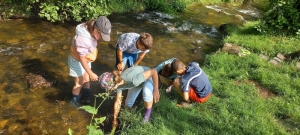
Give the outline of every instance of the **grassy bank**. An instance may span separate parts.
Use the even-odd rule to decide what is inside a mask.
[[[136,107],[139,109],[127,110],[123,110],[121,114],[122,129],[121,134],[165,134],[172,135],[183,134],[187,135],[198,134],[290,134],[300,134],[300,96],[300,74],[296,67],[296,61],[292,61],[284,62],[276,66],[261,57],[260,54],[268,55],[271,58],[275,57],[277,53],[287,54],[300,49],[299,43],[299,39],[294,37],[276,36],[260,35],[254,28],[256,22],[248,23],[243,27],[232,30],[230,35],[225,38],[223,43],[230,42],[248,49],[252,53],[243,57],[239,57],[236,55],[231,55],[224,52],[217,52],[206,56],[205,63],[201,66],[208,75],[213,87],[213,94],[206,104],[196,104],[193,108],[183,109],[177,108],[176,103],[182,100],[174,90],[166,95],[162,87],[161,92],[161,98],[160,102],[154,105],[150,123],[148,124],[141,124],[141,120],[144,112],[142,103]]]

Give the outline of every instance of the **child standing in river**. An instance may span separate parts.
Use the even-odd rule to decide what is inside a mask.
[[[91,101],[92,91],[90,87],[90,81],[98,81],[98,76],[91,69],[91,63],[96,59],[97,55],[97,41],[101,39],[101,38],[105,41],[110,41],[111,24],[109,20],[104,16],[100,16],[95,20],[88,20],[87,22],[77,25],[76,30],[76,34],[72,41],[71,50],[71,55],[68,56],[69,75],[73,77],[75,82],[74,86],[72,90],[72,103],[79,104],[81,99],[80,92],[82,88],[86,93],[85,102],[88,103]]]

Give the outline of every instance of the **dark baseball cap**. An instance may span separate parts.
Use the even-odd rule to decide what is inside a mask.
[[[105,41],[110,41],[111,25],[110,21],[104,16],[99,16],[97,19],[95,24],[98,30],[100,30],[102,38]]]

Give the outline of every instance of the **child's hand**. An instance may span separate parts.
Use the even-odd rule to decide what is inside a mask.
[[[159,101],[160,97],[159,90],[154,90],[153,95],[154,99],[154,103],[160,102]]]
[[[93,81],[97,81],[99,77],[99,76],[94,73],[93,72],[90,76],[90,80]]]
[[[167,93],[171,92],[173,85],[172,85],[168,87],[167,87],[166,91]]]
[[[119,62],[121,63],[118,63],[117,67],[119,71],[123,71],[123,62]]]

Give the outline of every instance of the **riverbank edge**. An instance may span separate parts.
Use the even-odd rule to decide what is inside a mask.
[[[176,109],[176,102],[180,101],[181,97],[173,90],[174,95],[165,93],[163,87],[161,90],[161,98],[160,103],[154,106],[155,109],[152,118],[157,123],[150,126],[139,126],[139,123],[134,122],[139,117],[141,109],[134,112],[130,112],[124,109],[120,116],[121,124],[123,128],[117,132],[133,134],[143,131],[171,134],[182,134],[186,132],[194,134],[212,134],[216,133],[227,134],[232,134],[236,133],[241,134],[265,134],[269,133],[280,134],[299,134],[300,132],[298,128],[300,115],[300,110],[293,107],[299,105],[300,97],[296,96],[300,94],[299,89],[300,78],[299,69],[295,66],[298,60],[282,61],[279,65],[275,65],[269,61],[279,53],[288,54],[292,52],[297,51],[299,38],[295,37],[288,37],[280,35],[276,36],[259,34],[255,27],[258,22],[248,22],[243,26],[229,31],[228,35],[223,39],[223,43],[232,43],[246,48],[249,52],[243,57],[225,52],[216,52],[206,55],[205,61],[201,66],[204,71],[208,75],[213,87],[213,94],[207,103],[195,106],[187,110],[183,109]],[[188,129],[184,130],[179,128],[180,123],[203,123],[200,121],[206,121],[207,123],[201,127],[202,131]],[[189,118],[185,115],[191,113],[192,116],[202,120],[192,119],[185,121],[181,121]],[[172,120],[173,124],[164,122],[170,121],[173,117],[178,120]],[[229,119],[231,127],[225,126]],[[269,57],[270,59],[265,59],[262,55]],[[126,127],[129,122],[131,127]],[[163,114],[167,111],[172,113]],[[217,127],[216,128],[216,124],[222,127]],[[186,124],[185,127],[190,127]],[[182,119],[177,116],[183,117]],[[245,118],[251,118],[250,120]]]

